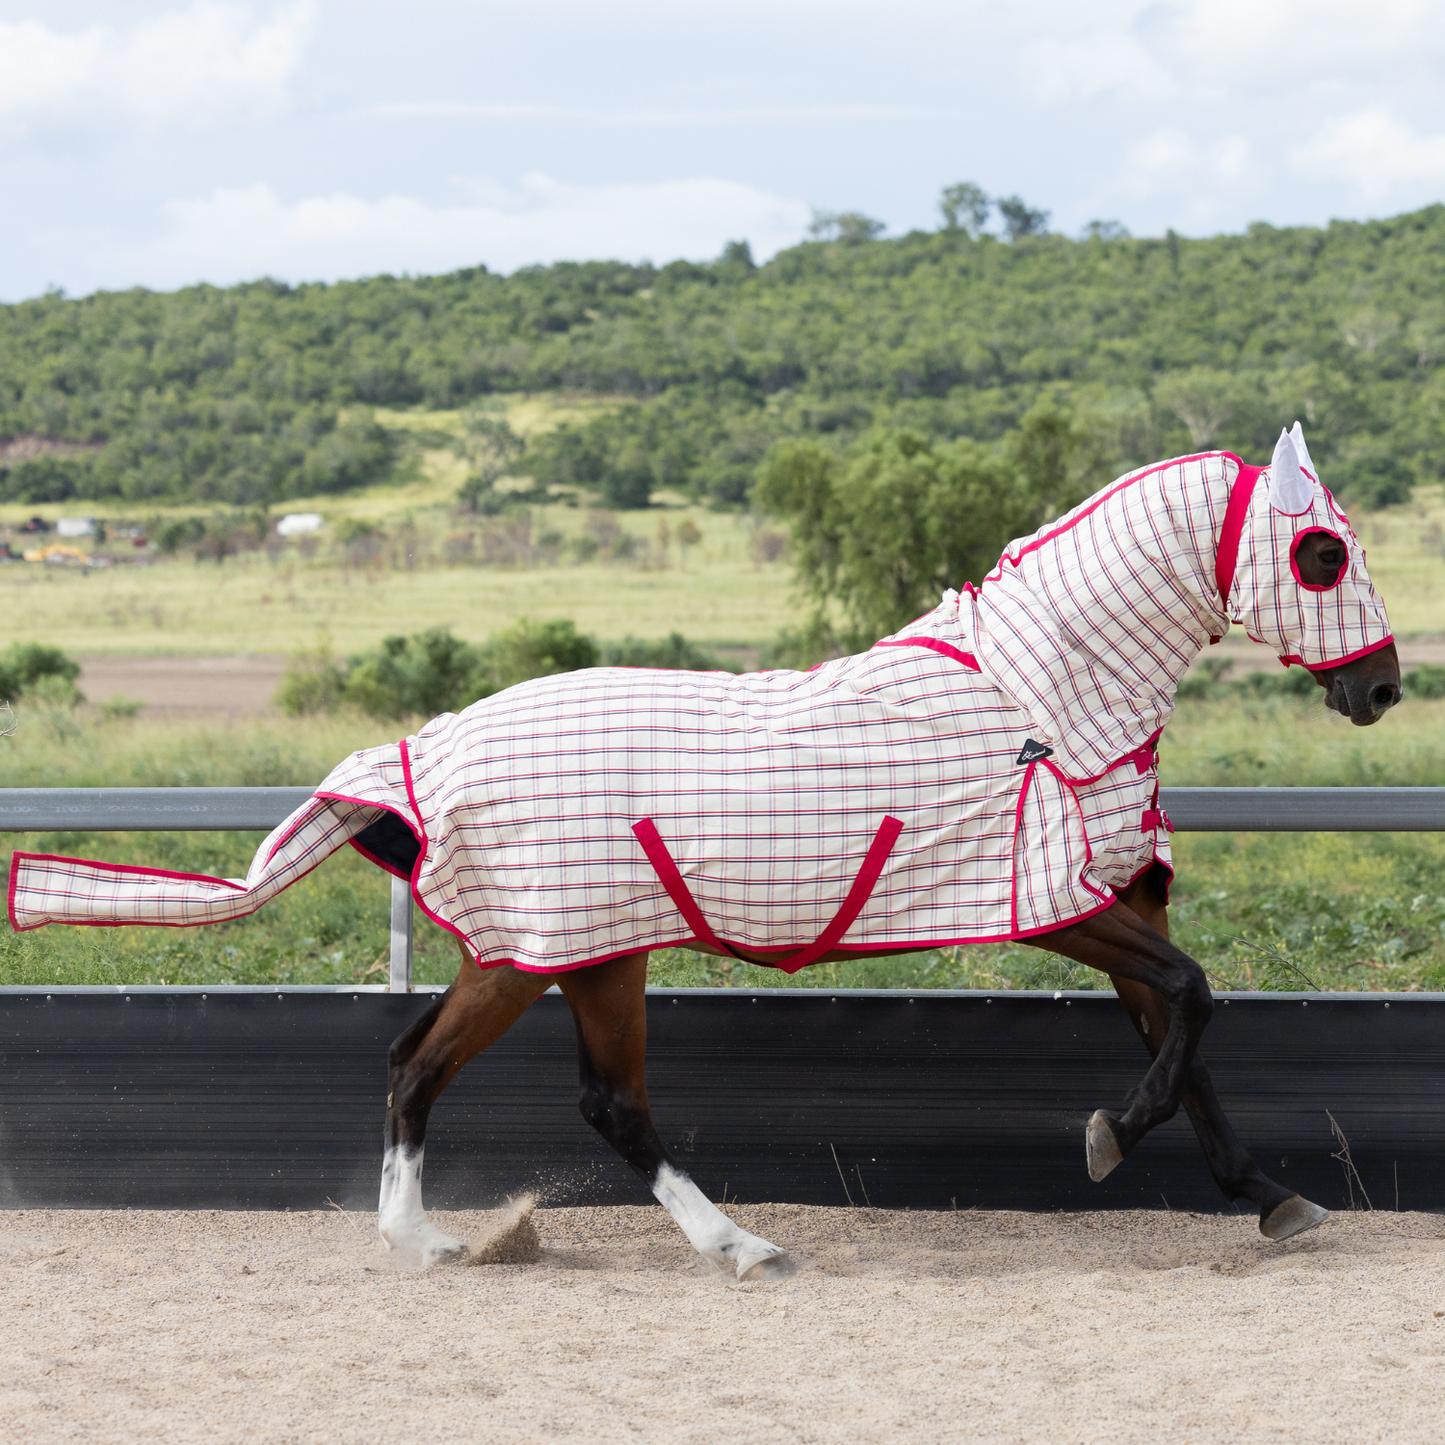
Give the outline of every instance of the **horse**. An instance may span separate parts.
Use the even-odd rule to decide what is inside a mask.
[[[996,569],[866,652],[803,672],[705,673],[599,668],[533,680],[435,720],[402,742],[353,754],[262,845],[245,880],[211,879],[16,852],[10,882],[11,925],[215,922],[250,913],[346,842],[411,885],[416,904],[457,937],[463,961],[455,980],[390,1047],[378,1227],[386,1246],[431,1265],[467,1251],[430,1221],[422,1203],[423,1148],[432,1105],[467,1062],[495,1042],[555,980],[575,1016],[583,1115],[648,1186],[701,1256],[737,1279],[786,1275],[793,1267],[784,1247],[741,1230],[686,1174],[652,1125],[646,1083],[645,979],[650,950],[675,945],[794,972],[813,963],[1004,939],[1025,941],[1107,974],[1153,1062],[1117,1109],[1096,1108],[1085,1126],[1085,1163],[1092,1180],[1107,1178],[1149,1131],[1184,1107],[1223,1195],[1256,1208],[1264,1237],[1283,1241],[1324,1221],[1327,1211],[1266,1176],[1230,1126],[1198,1047],[1213,1007],[1204,971],[1168,938],[1169,824],[1158,798],[1158,745],[1179,681],[1200,651],[1236,623],[1316,678],[1327,707],[1365,727],[1401,699],[1398,657],[1357,536],[1317,473],[1297,422],[1262,468],[1225,451],[1198,454],[1131,471],[1032,536],[1009,543]]]

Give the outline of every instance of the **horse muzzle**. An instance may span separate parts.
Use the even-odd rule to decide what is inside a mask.
[[[1399,703],[1403,695],[1398,658],[1395,647],[1393,643],[1378,651],[1317,676],[1326,689],[1325,705],[1346,717],[1356,726],[1372,726],[1389,709]]]

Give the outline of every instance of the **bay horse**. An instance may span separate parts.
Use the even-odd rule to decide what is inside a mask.
[[[1322,1222],[1328,1212],[1265,1176],[1230,1126],[1197,1048],[1213,1006],[1203,970],[1168,939],[1169,824],[1158,804],[1157,744],[1179,681],[1198,652],[1236,622],[1319,682],[1327,706],[1363,727],[1400,700],[1399,660],[1357,537],[1315,472],[1297,422],[1264,469],[1216,451],[1132,471],[1032,536],[1009,544],[996,570],[866,652],[801,673],[715,674],[600,668],[535,680],[436,719],[401,743],[353,754],[263,845],[245,880],[222,880],[15,853],[10,884],[11,925],[217,922],[253,911],[345,842],[410,883],[418,906],[458,937],[464,961],[454,983],[391,1045],[378,1228],[387,1246],[433,1264],[466,1251],[427,1219],[421,1189],[427,1117],[445,1086],[556,981],[577,1023],[583,1115],[646,1183],[702,1255],[738,1279],[781,1274],[792,1268],[784,1248],[738,1228],[681,1169],[652,1124],[645,1081],[645,982],[649,950],[672,945],[795,971],[812,963],[1003,939],[1026,941],[1107,974],[1153,1061],[1117,1110],[1096,1109],[1085,1127],[1090,1177],[1103,1180],[1151,1129],[1185,1107],[1220,1191],[1257,1208],[1262,1234],[1280,1241]]]

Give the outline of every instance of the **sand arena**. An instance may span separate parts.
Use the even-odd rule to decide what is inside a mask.
[[[726,1283],[696,1255],[659,1207],[541,1209],[528,1219],[502,1212],[436,1213],[438,1225],[471,1240],[475,1257],[528,1260],[406,1271],[381,1251],[370,1214],[13,1210],[0,1221],[1,1440],[32,1442],[328,1442],[596,1440],[689,1442],[934,1441],[1438,1441],[1441,1377],[1445,1354],[1445,1219],[1424,1214],[1346,1214],[1282,1247],[1262,1240],[1252,1218],[1144,1212],[1048,1215],[995,1212],[921,1213],[758,1205],[735,1209],[739,1223],[791,1247],[800,1267],[792,1280],[766,1285]]]

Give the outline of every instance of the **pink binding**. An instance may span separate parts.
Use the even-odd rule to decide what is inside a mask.
[[[836,944],[853,924],[875,887],[888,857],[903,828],[902,821],[888,814],[880,825],[849,891],[835,916],[813,943],[790,955],[766,960],[769,966],[778,967],[791,974],[818,960]],[[697,940],[732,953],[733,949],[716,936],[699,908],[652,820],[646,817],[633,825],[632,829],[665,889]]]
[[[1240,470],[1232,487],[1216,553],[1215,578],[1222,605],[1227,612],[1229,595],[1233,585],[1243,527],[1258,479],[1264,468],[1244,465],[1241,460]]]

